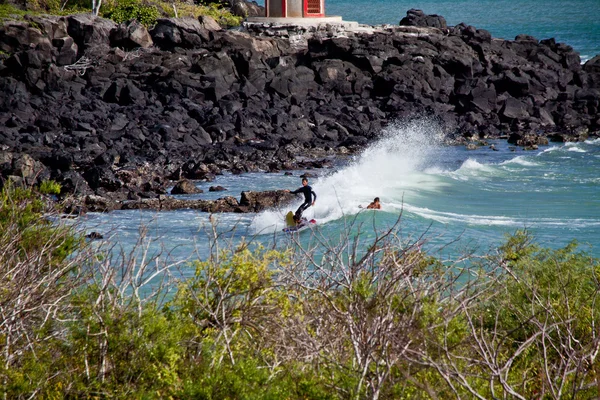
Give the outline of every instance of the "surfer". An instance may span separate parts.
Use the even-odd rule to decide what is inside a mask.
[[[370,209],[381,209],[381,206],[379,197],[375,197],[373,202],[372,202],[365,208]]]
[[[286,190],[285,191],[293,194],[297,194],[302,193],[305,199],[303,204],[299,206],[294,215],[294,220],[298,225],[302,220],[302,215],[305,210],[312,205],[314,206],[317,196],[316,194],[308,184],[308,180],[305,176],[302,180],[302,187],[301,187],[294,191]]]

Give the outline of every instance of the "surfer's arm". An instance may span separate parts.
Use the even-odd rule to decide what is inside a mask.
[[[311,191],[311,192],[314,197],[313,198],[313,202],[312,200],[313,206],[316,201],[317,197],[317,196],[315,192],[313,191]]]

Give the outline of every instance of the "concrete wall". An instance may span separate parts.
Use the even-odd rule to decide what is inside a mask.
[[[267,0],[268,2],[268,13],[267,17],[277,17],[275,18],[286,17],[283,14],[282,2],[286,0]]]
[[[303,17],[303,0],[287,0],[287,4],[288,8],[287,15],[289,17],[295,18],[299,18]]]

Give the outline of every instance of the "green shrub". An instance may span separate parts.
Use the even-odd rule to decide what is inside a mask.
[[[29,12],[26,11],[18,8],[11,4],[0,4],[0,20],[3,19],[20,19]]]
[[[161,15],[158,9],[155,5],[152,5],[135,0],[124,0],[112,5],[107,5],[107,10],[104,11],[103,16],[107,18],[111,19],[117,23],[127,22],[134,19],[148,27],[154,25],[156,21]]]
[[[54,181],[50,180],[45,180],[40,184],[39,189],[40,193],[44,194],[48,194],[59,195],[61,190],[61,185],[58,183]]]
[[[229,11],[222,8],[216,4],[212,3],[202,9],[202,14],[213,18],[221,25],[226,27],[230,27],[239,26],[244,18],[239,16],[234,15]]]
[[[192,17],[197,18],[200,16],[208,16],[212,18],[223,27],[230,27],[239,26],[243,19],[243,17],[235,16],[226,8],[224,8],[217,4],[200,5],[175,2],[176,3],[164,2],[158,2],[156,3],[163,14],[169,17],[175,17],[175,12],[172,5],[175,4],[178,17]]]
[[[540,397],[539,393],[558,388],[573,394],[574,398],[597,398],[597,391],[583,388],[593,388],[593,374],[582,374],[579,368],[594,371],[591,360],[597,345],[594,339],[594,328],[600,320],[600,309],[596,304],[600,291],[600,265],[598,260],[579,250],[575,241],[560,249],[541,248],[526,231],[519,231],[500,247],[500,257],[498,262],[505,270],[491,286],[495,295],[482,302],[475,319],[480,321],[481,334],[496,350],[499,363],[511,361],[510,368],[506,369],[507,384],[516,387],[522,387],[521,392],[526,398]]]
[[[62,360],[57,355],[56,339],[63,331],[59,317],[67,307],[71,290],[86,280],[80,280],[77,259],[72,256],[79,249],[82,242],[70,228],[52,222],[49,218],[54,209],[40,194],[30,188],[16,187],[8,181],[0,192],[0,303],[3,311],[0,316],[0,390],[8,398],[34,397],[41,389],[40,384],[52,386],[52,377],[56,372],[54,365]],[[49,389],[47,398],[53,398],[54,389]]]
[[[48,12],[52,13],[60,10],[61,4],[60,0],[27,0],[27,9],[30,10],[42,12]]]

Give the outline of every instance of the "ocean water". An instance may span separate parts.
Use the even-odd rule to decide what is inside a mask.
[[[283,246],[296,240],[310,248],[322,241],[334,246],[347,230],[359,235],[361,242],[367,244],[380,233],[395,226],[394,232],[403,240],[421,240],[426,249],[442,259],[455,259],[466,253],[485,254],[500,245],[506,236],[524,229],[530,232],[541,246],[559,248],[576,239],[583,250],[600,257],[600,180],[597,172],[600,168],[600,139],[568,144],[552,144],[534,151],[525,151],[498,140],[472,151],[460,146],[443,146],[439,127],[428,121],[417,121],[409,124],[393,123],[382,133],[380,138],[358,156],[341,161],[335,168],[309,171],[319,175],[309,181],[318,196],[316,204],[305,212],[305,216],[318,220],[317,228],[291,236],[282,232],[285,214],[299,205],[301,200],[287,208],[266,211],[256,214],[208,214],[190,210],[164,212],[146,211],[120,211],[106,214],[91,213],[81,219],[85,232],[98,231],[118,247],[129,251],[139,239],[141,226],[146,230],[147,238],[152,239],[151,253],[161,251],[163,258],[175,261],[206,257],[213,223],[226,242],[238,243],[242,240],[256,240],[267,246]],[[239,176],[228,174],[218,176],[215,182],[198,184],[204,191],[216,184],[226,187],[229,191],[186,196],[190,198],[214,198],[230,195],[238,197],[243,190],[295,189],[300,186],[300,170],[290,176],[280,173],[252,173]],[[381,197],[382,209],[377,211],[361,209],[376,197]]]
[[[401,19],[406,16],[406,11],[412,8],[421,9],[427,14],[437,14],[443,16],[449,25],[456,25],[462,22],[489,31],[493,37],[513,40],[517,34],[528,34],[540,39],[554,38],[558,41],[569,44],[581,54],[582,62],[600,54],[600,0],[417,0],[413,1],[403,0],[325,0],[325,10],[327,15],[340,15],[345,20],[371,25],[390,24],[398,24]],[[264,0],[259,0],[259,4],[264,5]]]

